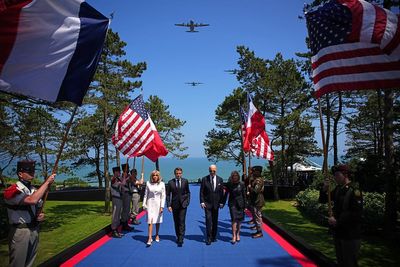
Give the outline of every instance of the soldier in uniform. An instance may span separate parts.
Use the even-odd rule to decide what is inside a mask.
[[[137,225],[141,224],[140,223],[136,218],[139,212],[139,208],[140,196],[141,188],[144,182],[143,176],[139,181],[137,178],[137,170],[132,168],[131,172],[129,189],[130,187],[131,201],[131,207],[130,216],[132,220],[132,224]]]
[[[363,204],[361,191],[349,180],[349,167],[346,165],[338,165],[331,168],[337,185],[334,190],[330,193],[333,204],[333,216],[328,217],[328,222],[332,230],[334,237],[334,242],[338,266],[358,266],[357,261],[357,257],[361,244],[361,220]],[[329,180],[326,180],[320,194],[319,202],[326,203],[328,200],[327,192],[328,190]]]
[[[123,236],[118,230],[118,228],[120,224],[122,208],[122,187],[125,185],[121,176],[121,170],[119,166],[113,168],[113,176],[111,182],[112,207],[112,221],[111,225],[112,233],[112,237],[116,238],[120,238]]]
[[[249,184],[252,182],[253,178],[252,172],[252,168],[249,166],[248,168],[247,175],[243,174],[243,178],[244,184],[246,188],[246,207],[253,215],[253,208],[251,204],[250,197]],[[254,216],[248,223],[249,225],[253,226],[255,225]]]
[[[134,230],[128,225],[128,221],[130,213],[130,205],[132,197],[132,194],[130,194],[129,183],[129,176],[130,178],[129,171],[129,165],[127,164],[123,164],[121,165],[122,169],[122,181],[123,181],[121,189],[122,201],[121,221],[122,229],[126,231],[129,231]]]
[[[10,226],[9,239],[9,266],[32,266],[36,257],[39,239],[39,230],[38,223],[44,220],[44,213],[38,214],[38,210],[42,205],[42,198],[49,187],[54,181],[55,174],[49,176],[41,186],[37,190],[30,184],[34,177],[35,165],[35,161],[19,161],[17,164],[17,173],[19,181],[7,188],[4,192],[4,199],[6,204]]]
[[[261,176],[262,170],[262,166],[252,166],[252,178],[249,183],[248,188],[248,192],[250,203],[251,212],[256,226],[251,227],[252,230],[256,230],[256,232],[252,234],[252,238],[259,238],[263,236],[262,230],[261,225],[262,227],[262,215],[261,210],[265,203],[264,198],[264,181]]]

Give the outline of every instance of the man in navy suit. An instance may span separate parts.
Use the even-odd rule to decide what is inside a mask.
[[[223,185],[223,179],[216,175],[217,169],[216,165],[210,165],[209,170],[209,175],[202,178],[200,190],[200,202],[201,208],[205,209],[206,225],[206,245],[210,245],[212,242],[216,242],[217,233],[218,225],[218,209],[224,206],[223,198],[224,194]]]
[[[185,223],[187,208],[190,202],[190,191],[189,187],[188,180],[182,177],[182,168],[177,167],[174,171],[175,178],[170,180],[167,187],[166,192],[166,198],[168,210],[173,212],[173,216],[176,236],[178,246],[182,247],[185,234]]]

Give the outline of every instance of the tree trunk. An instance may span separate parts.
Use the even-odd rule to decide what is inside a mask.
[[[98,178],[98,180],[99,188],[103,188],[103,186],[102,181],[103,181],[100,169],[100,148],[96,148],[95,162],[96,170],[96,174]]]
[[[393,90],[385,90],[384,95],[384,101],[385,105],[384,112],[384,127],[385,133],[384,137],[385,143],[385,180],[386,178],[385,189],[386,194],[385,203],[385,231],[388,236],[392,234],[396,228],[397,214],[396,199],[397,201],[396,190],[397,186],[396,181],[396,172],[394,169],[394,159],[393,136]]]
[[[111,212],[110,202],[111,198],[110,183],[110,179],[108,171],[109,168],[108,163],[108,147],[107,118],[107,110],[105,109],[103,113],[103,130],[104,136],[103,134],[104,156],[104,166],[105,186],[106,187],[105,194],[105,212]]]
[[[274,170],[274,163],[273,161],[269,161],[270,166],[270,170],[272,174],[273,188],[273,192],[274,200],[278,200],[280,199],[279,194],[277,180],[276,174]]]
[[[342,92],[339,92],[338,95],[338,102],[339,100],[338,107],[337,116],[333,118],[333,143],[334,161],[334,165],[336,165],[339,163],[338,154],[338,125],[342,115]]]
[[[120,154],[117,148],[115,148],[117,166],[120,166],[121,165],[120,158]]]
[[[285,136],[285,132],[283,126],[284,125],[280,125],[281,143],[281,175],[283,179],[283,181],[287,182],[287,167],[285,153],[285,143],[286,141]],[[281,109],[280,116],[282,122],[285,114],[284,104],[282,100],[281,105]]]
[[[380,158],[383,158],[384,156],[383,147],[384,149],[384,115],[382,109],[382,90],[377,90],[377,98],[379,117],[379,126],[377,131],[378,135],[377,136],[377,153]]]

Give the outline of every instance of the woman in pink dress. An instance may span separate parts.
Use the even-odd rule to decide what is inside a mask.
[[[151,245],[153,240],[152,237],[153,224],[156,224],[156,232],[155,241],[158,242],[160,241],[159,234],[160,223],[162,223],[163,217],[163,210],[166,198],[165,185],[160,175],[160,171],[155,170],[151,172],[150,179],[146,184],[145,194],[143,201],[143,209],[147,210],[148,235],[147,247]]]

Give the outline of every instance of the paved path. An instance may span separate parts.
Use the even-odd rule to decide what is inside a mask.
[[[201,266],[239,266],[243,267],[250,266],[316,266],[302,255],[290,248],[290,245],[278,241],[280,237],[272,233],[272,237],[266,226],[263,238],[251,239],[251,231],[245,222],[242,228],[241,242],[234,245],[230,244],[231,236],[231,230],[229,211],[227,206],[220,210],[219,217],[218,241],[209,246],[205,245],[204,239],[205,233],[205,222],[204,213],[199,204],[199,186],[191,184],[191,201],[188,209],[186,223],[186,235],[183,247],[176,247],[172,214],[165,209],[164,220],[160,229],[160,243],[153,242],[152,246],[146,248],[147,232],[146,215],[141,218],[142,223],[135,227],[134,231],[127,233],[120,239],[113,239],[106,236],[100,245],[95,246],[82,261],[80,258],[78,262],[72,263],[63,266],[116,266],[120,267],[127,266],[188,266],[192,267]]]

